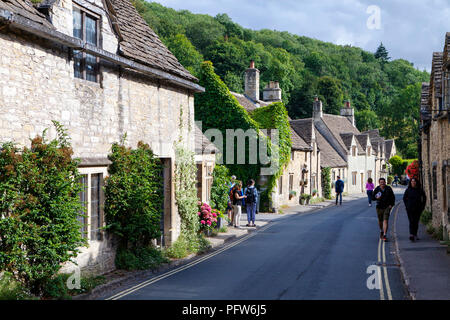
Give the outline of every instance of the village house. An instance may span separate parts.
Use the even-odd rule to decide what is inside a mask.
[[[387,178],[387,164],[385,141],[379,134],[379,130],[373,130],[361,133],[356,127],[354,115],[354,110],[348,100],[341,110],[340,115],[324,114],[322,108],[322,102],[316,97],[313,103],[313,118],[292,120],[291,125],[298,134],[308,142],[314,138],[321,153],[319,170],[326,167],[331,167],[331,182],[336,181],[339,175],[345,184],[344,192],[353,193],[358,193],[365,192],[365,184],[368,178],[372,178],[376,182],[381,177]],[[393,140],[389,140],[389,157],[395,156],[395,144]]]
[[[194,94],[205,90],[197,84],[197,79],[188,72],[183,67],[148,26],[129,0],[44,0],[39,4],[33,5],[29,0],[1,0],[0,8],[0,142],[12,141],[22,146],[29,145],[29,139],[41,134],[45,128],[49,128],[48,137],[56,136],[51,120],[59,121],[68,130],[75,156],[81,159],[79,170],[85,187],[80,200],[86,203],[87,219],[81,219],[89,247],[84,249],[76,259],[80,268],[92,273],[102,273],[114,269],[115,244],[110,236],[100,229],[104,224],[103,203],[104,197],[102,188],[109,163],[107,157],[113,142],[118,142],[126,133],[128,146],[136,147],[138,140],[148,144],[164,164],[164,206],[161,217],[162,238],[158,242],[162,245],[170,245],[180,235],[180,219],[175,204],[174,181],[175,151],[174,144],[181,136],[181,144],[189,150],[195,151]]]
[[[427,198],[426,210],[432,212],[432,224],[437,230],[442,229],[443,239],[448,240],[450,236],[450,171],[449,167],[450,157],[450,117],[449,113],[450,99],[450,33],[446,33],[443,52],[437,52],[433,53],[431,74],[429,83],[422,83],[422,90],[420,112],[421,116],[420,137],[419,160],[421,179]]]
[[[271,209],[277,211],[281,206],[291,204],[299,204],[299,199],[302,193],[311,194],[313,190],[317,190],[317,196],[321,196],[320,167],[319,169],[320,157],[320,152],[314,140],[307,141],[302,137],[291,127],[291,140],[292,144],[290,161],[279,178],[276,186],[271,195],[272,200]],[[250,66],[245,72],[244,94],[230,92],[237,100],[250,114],[258,108],[267,106],[274,102],[282,101],[282,91],[277,81],[270,81],[263,90],[262,95],[264,99],[260,100],[260,72],[255,66],[254,61],[251,61]]]

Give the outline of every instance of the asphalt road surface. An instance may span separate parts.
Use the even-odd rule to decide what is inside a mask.
[[[114,295],[104,298],[113,299],[152,300],[160,299],[169,300],[181,299],[186,300],[275,300],[279,299],[296,300],[334,299],[355,300],[390,300],[407,299],[407,294],[401,278],[400,268],[395,257],[392,230],[395,207],[391,214],[389,240],[386,244],[379,240],[379,231],[375,206],[368,207],[367,199],[363,199],[344,202],[342,206],[331,206],[315,212],[288,216],[271,223],[241,239],[215,251],[202,256],[190,263],[154,277],[137,282],[130,286],[115,290]],[[397,202],[401,199],[400,194],[396,194]]]

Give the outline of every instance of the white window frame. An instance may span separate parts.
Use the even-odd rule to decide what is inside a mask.
[[[91,239],[91,223],[90,225],[91,217],[91,176],[94,174],[102,174],[104,180],[108,175],[108,171],[106,166],[104,167],[84,167],[78,168],[78,170],[79,174],[83,175],[87,175],[87,187],[88,185],[86,213],[87,217],[87,240],[91,242],[94,241],[101,242],[101,240]],[[103,224],[101,227],[105,227],[105,220],[103,217]],[[104,205],[104,202],[99,205]]]

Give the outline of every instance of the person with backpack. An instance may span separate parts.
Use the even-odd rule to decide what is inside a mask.
[[[393,184],[392,185],[396,184],[394,185],[397,187],[398,186],[399,178],[397,174],[394,176]]]
[[[376,200],[377,202],[376,208],[380,230],[380,238],[387,242],[388,222],[391,210],[395,204],[395,196],[393,191],[391,187],[386,185],[386,178],[379,178],[379,186],[377,186],[373,192],[373,196],[372,200]]]
[[[403,201],[405,205],[408,217],[409,223],[409,227],[410,235],[409,239],[413,242],[420,239],[417,236],[420,218],[422,213],[425,208],[426,202],[426,195],[420,185],[419,181],[415,177],[411,178],[411,179],[407,189],[406,190],[403,197]]]
[[[242,212],[242,200],[247,197],[246,196],[242,194],[242,184],[239,180],[239,182],[237,182],[232,191],[233,209],[233,219],[234,227],[238,228],[242,228],[240,226],[240,220]]]
[[[336,205],[338,205],[338,196],[340,199],[340,205],[342,205],[342,194],[344,190],[344,184],[343,180],[340,179],[340,176],[337,176],[337,180],[338,179],[335,183],[336,201]]]
[[[244,191],[246,208],[248,224],[245,226],[250,227],[256,227],[255,222],[256,207],[257,201],[257,190],[255,186],[255,181],[252,179],[250,179],[247,184],[247,189],[246,187]]]

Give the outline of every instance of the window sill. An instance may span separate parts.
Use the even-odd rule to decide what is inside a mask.
[[[73,77],[74,81],[84,85],[86,85],[100,89],[102,88],[99,82],[95,82],[79,78]]]

